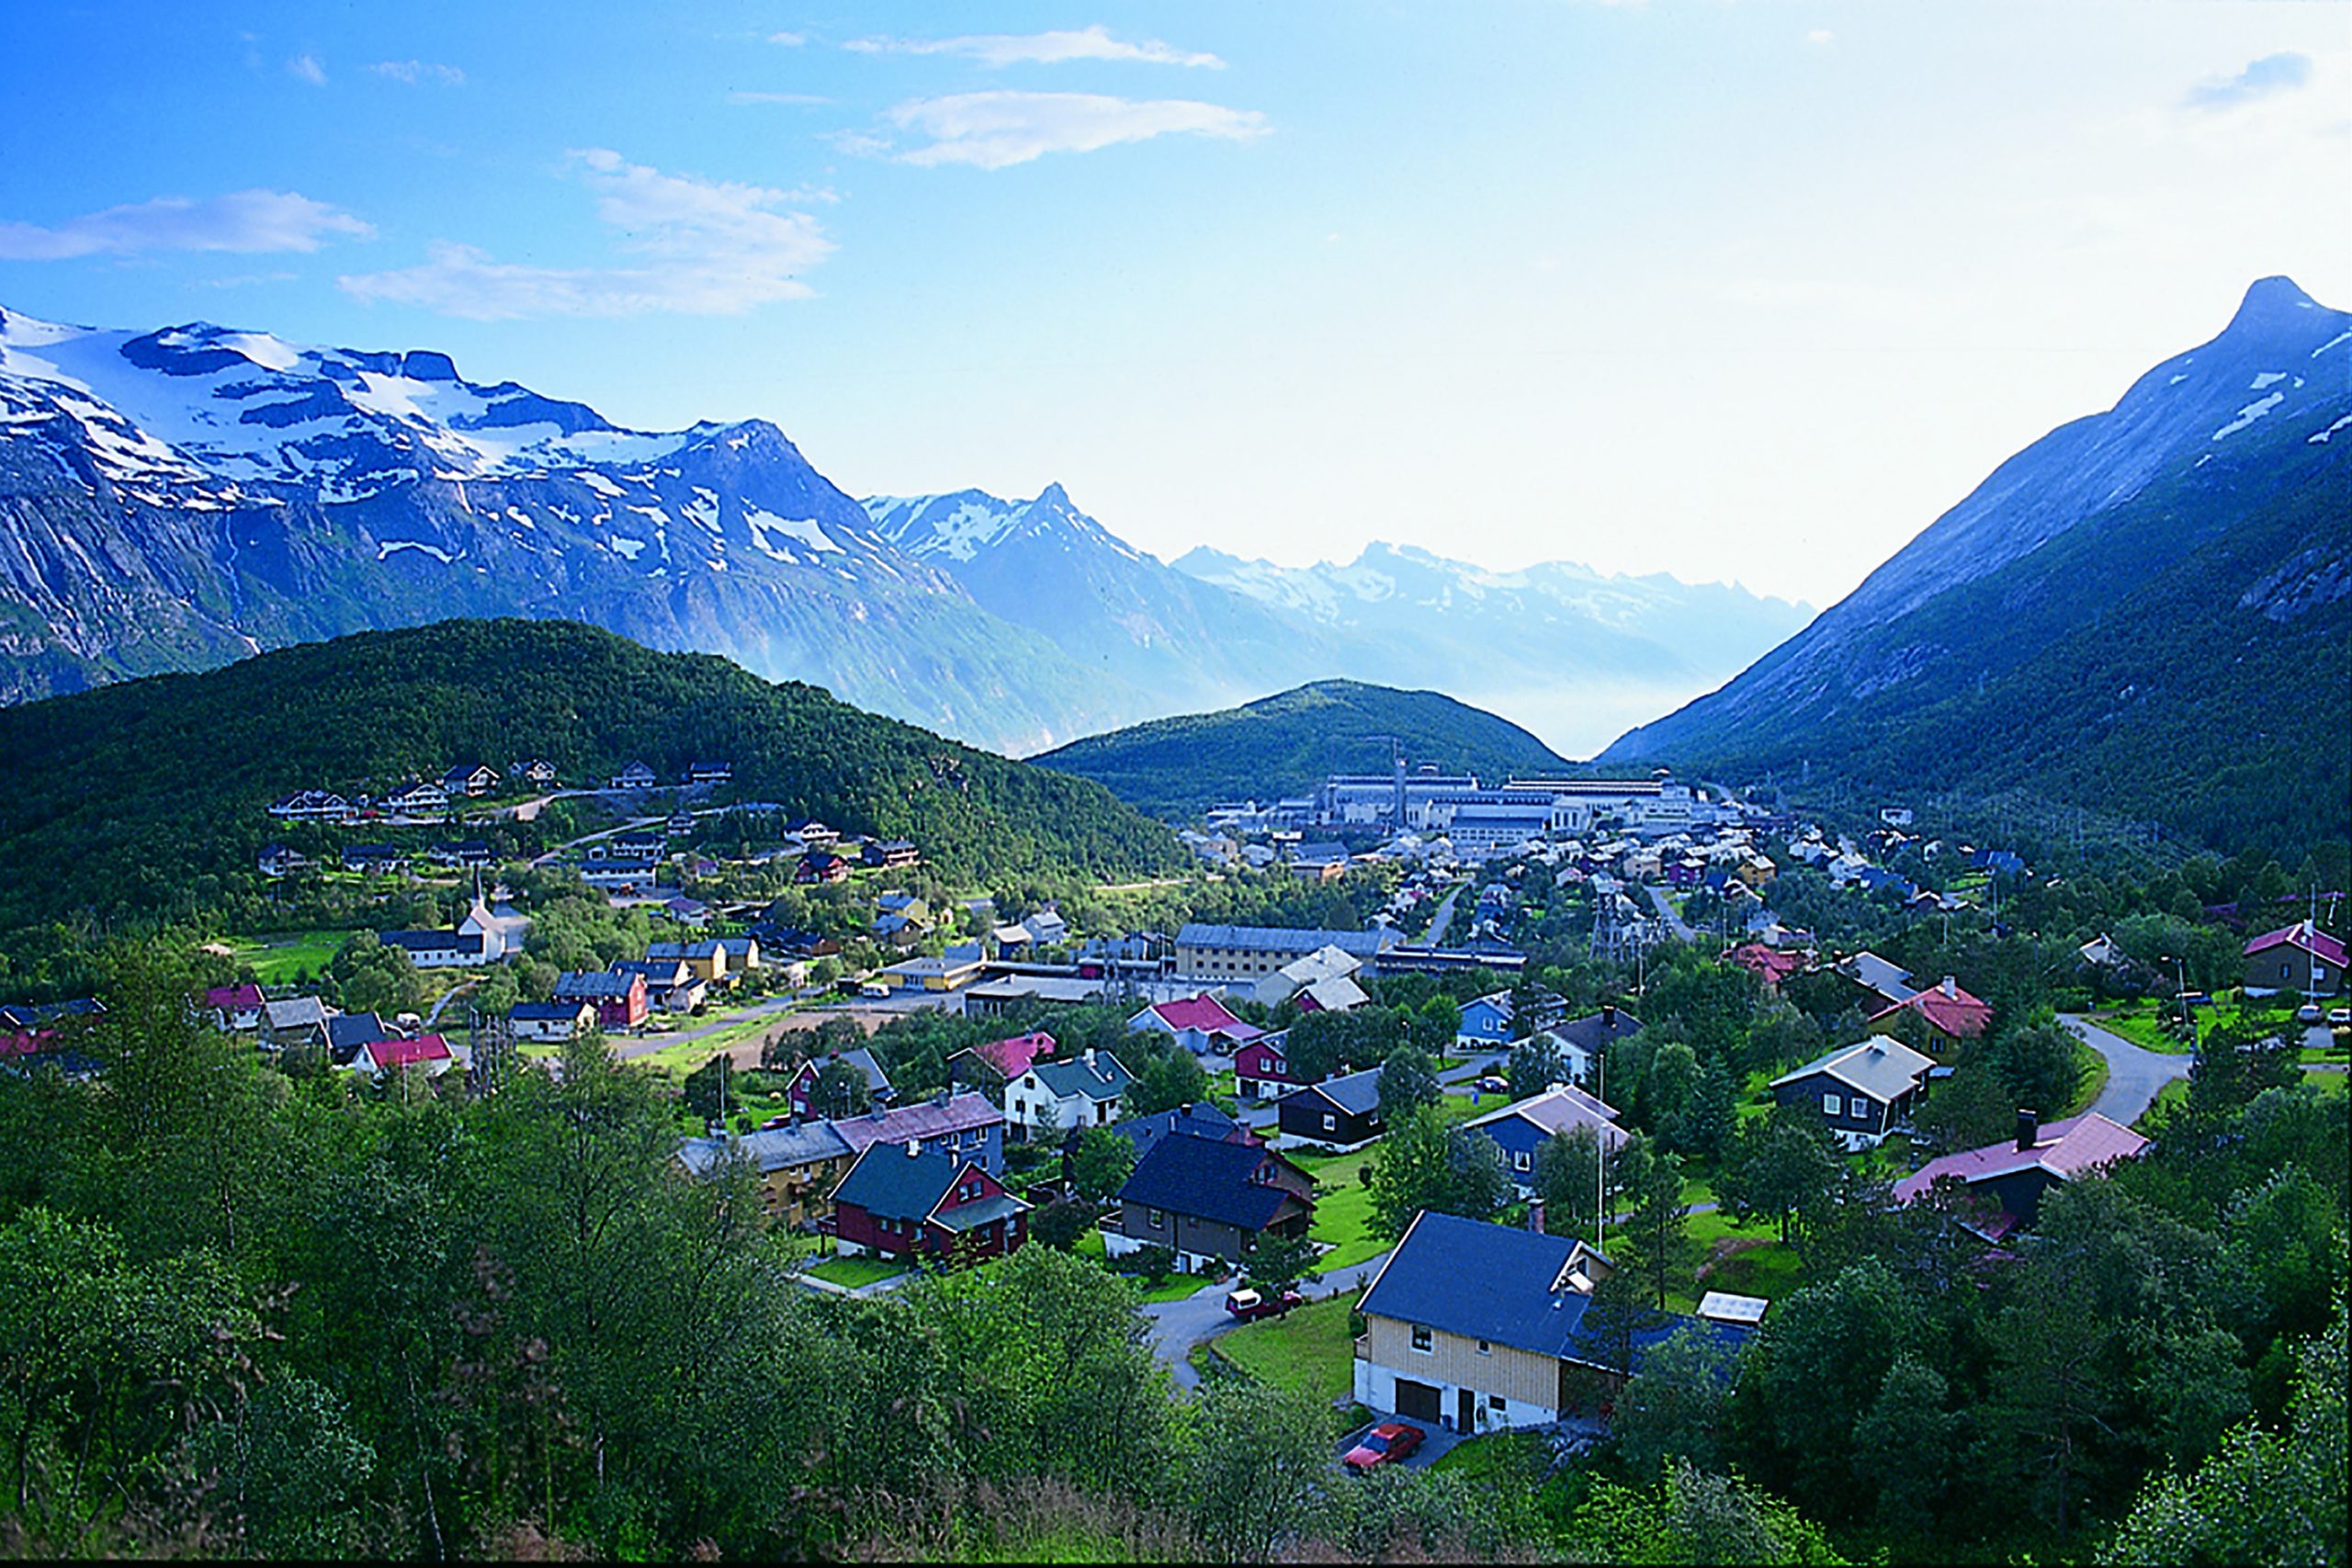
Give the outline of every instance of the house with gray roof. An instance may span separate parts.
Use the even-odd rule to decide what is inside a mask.
[[[1173,1134],[1161,1138],[1137,1164],[1119,1194],[1120,1211],[1115,1232],[1104,1225],[1105,1254],[1115,1258],[1156,1244],[1175,1249],[1181,1269],[1207,1271],[1242,1264],[1264,1237],[1291,1238],[1306,1235],[1314,1207],[1312,1179],[1295,1165],[1266,1147]]]
[[[329,1044],[327,1022],[333,1011],[317,997],[303,996],[263,1003],[260,1023],[260,1043],[274,1050],[292,1045],[315,1045],[324,1050]]]
[[[691,1176],[708,1177],[730,1156],[749,1161],[759,1171],[764,1213],[770,1224],[798,1230],[831,1214],[832,1189],[854,1157],[851,1146],[831,1122],[791,1120],[741,1135],[682,1140],[676,1157]]]
[[[1751,1331],[1741,1325],[1662,1314],[1613,1346],[1587,1320],[1594,1287],[1614,1270],[1608,1258],[1582,1241],[1424,1211],[1412,1221],[1359,1303],[1367,1329],[1355,1344],[1354,1394],[1366,1407],[1464,1432],[1547,1425],[1581,1409],[1638,1371],[1645,1352],[1687,1325],[1732,1345],[1743,1344]]]
[[[1371,1068],[1295,1089],[1277,1101],[1277,1118],[1280,1130],[1284,1136],[1340,1151],[1359,1147],[1380,1136],[1385,1130],[1380,1111],[1379,1068]]]
[[[1091,1126],[1109,1126],[1117,1120],[1122,1100],[1133,1083],[1133,1075],[1109,1052],[1088,1048],[1073,1058],[1060,1059],[1035,1056],[1019,1075],[1007,1080],[1001,1092],[1006,1123],[1028,1135],[1054,1138],[1063,1132]]]
[[[1134,1145],[1138,1163],[1165,1137],[1176,1133],[1214,1141],[1261,1142],[1249,1129],[1214,1103],[1188,1103],[1147,1116],[1131,1116],[1114,1122],[1109,1130]]]
[[[1815,1106],[1831,1130],[1849,1150],[1875,1145],[1907,1116],[1924,1091],[1933,1059],[1888,1036],[1877,1035],[1828,1054],[1772,1081],[1770,1087],[1779,1104]]]

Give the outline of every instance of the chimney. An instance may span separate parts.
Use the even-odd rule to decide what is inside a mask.
[[[919,1157],[922,1152],[922,1142],[918,1139],[910,1139],[905,1145],[905,1152],[910,1158]]]
[[[933,1102],[935,1107],[942,1109],[946,1108],[949,1103],[952,1092],[946,1089],[942,1089],[934,1093],[933,1097]]]
[[[1957,989],[1955,977],[1951,976],[1945,976],[1940,982],[1940,990],[1947,998],[1955,998]]]
[[[2038,1145],[2039,1137],[2038,1112],[2029,1109],[2020,1108],[2017,1112],[2017,1128],[2016,1147],[2018,1152],[2030,1152]]]
[[[1091,1072],[1095,1066],[1096,1061],[1096,1053],[1093,1047],[1088,1047],[1083,1051],[1082,1057],[1084,1065]]]
[[[1537,1235],[1545,1234],[1545,1201],[1537,1197],[1530,1201],[1527,1213],[1527,1229]]]
[[[1615,1028],[1617,1009],[1614,1005],[1604,1003],[1600,1010],[1603,1030],[1611,1031]]]
[[[1178,1108],[1178,1114],[1179,1120],[1191,1120],[1194,1107],[1193,1102],[1182,1102]]]

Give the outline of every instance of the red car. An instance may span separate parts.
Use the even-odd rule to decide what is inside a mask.
[[[1426,1436],[1420,1428],[1403,1422],[1379,1424],[1363,1436],[1342,1458],[1341,1462],[1351,1471],[1362,1472],[1379,1465],[1399,1462],[1415,1451]]]
[[[1268,1298],[1256,1290],[1246,1288],[1230,1292],[1224,1303],[1227,1313],[1244,1323],[1265,1317],[1285,1315],[1290,1309],[1304,1303],[1304,1299],[1296,1291],[1284,1291],[1276,1298]]]

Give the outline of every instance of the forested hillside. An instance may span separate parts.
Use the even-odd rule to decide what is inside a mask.
[[[1333,773],[1385,773],[1390,736],[1396,738],[1410,767],[1429,763],[1446,773],[1476,773],[1482,780],[1571,771],[1572,765],[1516,724],[1435,692],[1407,691],[1348,681],[1321,681],[1220,712],[1176,716],[1084,739],[1033,759],[1038,765],[1099,781],[1136,807],[1172,819],[1190,816],[1213,802],[1254,796],[1261,801],[1310,791]]]
[[[597,783],[640,758],[669,780],[700,758],[731,762],[736,794],[820,818],[842,830],[914,840],[944,877],[984,879],[1037,872],[1141,873],[1173,863],[1174,845],[1163,830],[1088,782],[1025,766],[854,708],[808,685],[766,682],[717,656],[654,653],[611,633],[571,622],[458,621],[288,648],[204,674],[159,676],[0,711],[0,847],[13,873],[0,891],[0,929],[74,913],[148,915],[187,912],[258,883],[254,854],[282,829],[264,814],[270,801],[300,788],[383,789],[465,762],[546,757],[569,783]]]

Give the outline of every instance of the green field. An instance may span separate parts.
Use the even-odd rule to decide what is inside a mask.
[[[1372,1158],[1370,1151],[1359,1151],[1351,1155],[1293,1156],[1294,1162],[1316,1179],[1318,1191],[1309,1236],[1331,1248],[1317,1259],[1317,1268],[1326,1270],[1347,1267],[1376,1256],[1391,1244],[1371,1233],[1372,1202],[1358,1173]]]
[[[1348,1325],[1355,1298],[1350,1294],[1300,1307],[1283,1316],[1246,1325],[1216,1337],[1210,1344],[1228,1362],[1260,1382],[1309,1395],[1322,1403],[1346,1396],[1353,1387],[1353,1350]]]
[[[812,1276],[846,1288],[854,1289],[896,1277],[908,1271],[906,1265],[896,1261],[863,1256],[832,1258],[811,1267],[808,1271]]]
[[[258,983],[267,987],[291,983],[303,975],[315,976],[331,961],[350,935],[349,931],[330,930],[262,934],[249,938],[229,938],[227,944],[233,950],[236,962],[252,966]]]
[[[2081,1075],[2076,1094],[2065,1114],[2073,1116],[2086,1111],[2105,1087],[2109,1076],[2109,1068],[2105,1057],[2087,1043],[2078,1039],[2075,1043],[2075,1056]]]

